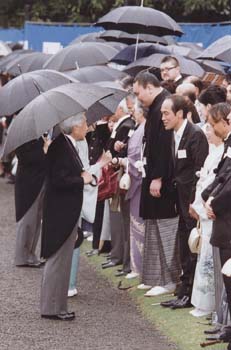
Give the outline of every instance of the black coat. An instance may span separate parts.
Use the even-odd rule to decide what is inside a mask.
[[[221,160],[218,165],[217,169],[215,169],[216,176],[212,184],[207,187],[202,193],[202,198],[206,201],[210,196],[215,198],[211,202],[211,206],[216,216],[216,219],[213,224],[213,228],[210,243],[214,246],[222,248],[231,248],[231,186],[231,158],[226,155],[228,148],[231,147],[231,134],[225,142],[224,152]]]
[[[96,125],[95,130],[87,133],[86,138],[88,143],[89,151],[89,159],[90,165],[92,165],[96,163],[101,156],[103,152],[106,148],[108,141],[110,137],[110,131],[108,127],[108,123],[103,123],[105,124],[100,124]]]
[[[48,170],[47,183],[44,201],[42,236],[42,244],[41,257],[48,258],[60,248],[72,232],[79,218],[82,206],[84,182],[82,176],[81,178],[82,167],[78,159],[78,155],[74,147],[69,140],[61,133],[53,142],[48,149],[47,158]]]
[[[222,182],[218,184],[211,194],[214,198],[211,202],[211,206],[216,216],[216,218],[213,224],[213,228],[210,243],[214,246],[225,249],[231,248],[231,173],[226,173],[222,180]]]
[[[127,144],[129,137],[129,132],[135,128],[135,122],[129,115],[129,117],[123,120],[118,126],[115,131],[114,135],[111,135],[107,145],[107,150],[111,150],[110,151],[113,157],[125,157],[127,154],[127,147],[123,148],[120,152],[115,151],[114,149],[114,145],[116,141],[120,141],[126,144]]]
[[[18,158],[18,165],[16,174],[15,191],[15,199],[16,217],[16,221],[19,221],[26,213],[30,208],[36,199],[40,192],[44,183],[46,174],[46,157],[43,150],[44,142],[42,138],[38,140],[34,140],[27,143],[23,145],[16,149],[16,154]]]
[[[174,174],[177,191],[179,210],[180,214],[186,219],[188,217],[189,219],[188,209],[189,211],[189,204],[193,202],[195,197],[196,185],[198,178],[195,173],[201,169],[208,154],[208,143],[204,133],[199,127],[193,124],[188,121],[187,123],[180,142],[176,156],[176,158],[173,154],[174,160]],[[185,150],[186,156],[187,157],[181,158],[178,157],[179,153],[177,153],[182,150]]]
[[[144,219],[159,219],[175,217],[177,215],[176,210],[176,198],[173,186],[173,173],[171,149],[172,131],[165,130],[162,120],[162,116],[160,111],[162,103],[169,94],[166,90],[163,90],[154,100],[149,109],[145,126],[144,141],[146,144],[144,152],[147,164],[145,167],[146,173],[146,177],[143,179],[142,184],[140,206],[140,216]],[[152,197],[149,189],[152,179],[162,178],[161,198]]]
[[[216,174],[216,176],[214,180],[201,194],[204,201],[208,201],[207,200],[216,187],[223,181],[223,178],[226,178],[226,174],[229,174],[231,166],[231,158],[225,156],[229,147],[231,147],[231,136],[230,134],[228,138],[224,143],[224,151],[221,160],[218,165],[217,169],[213,170]]]

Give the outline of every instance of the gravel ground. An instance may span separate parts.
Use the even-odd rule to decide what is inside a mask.
[[[39,307],[40,285],[42,270],[38,269],[18,268],[13,266],[13,260],[15,240],[15,226],[13,186],[6,183],[5,179],[0,179],[0,274],[1,278],[0,291],[0,350],[7,350],[96,350],[138,350],[142,349],[149,350],[170,350],[175,349],[174,345],[168,344],[167,340],[159,335],[148,321],[144,320],[126,292],[115,289],[104,279],[96,273],[92,267],[87,264],[85,258],[81,258],[81,266],[79,278],[79,293],[77,297],[71,299],[69,303],[69,311],[76,311],[76,319],[71,322],[63,322],[40,319]]]

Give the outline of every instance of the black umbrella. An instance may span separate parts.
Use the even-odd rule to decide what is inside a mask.
[[[171,17],[164,13],[160,11],[156,10],[152,8],[140,6],[122,6],[124,7],[119,7],[111,11],[107,14],[99,19],[95,25],[102,27],[107,30],[112,29],[119,30],[130,33],[142,33],[151,34],[159,36],[168,35],[174,35],[181,36],[183,33],[180,27]]]
[[[153,54],[148,57],[142,58],[128,65],[124,70],[125,72],[134,76],[135,75],[140,71],[142,70],[150,67],[159,68],[162,60],[166,55],[162,54]],[[173,55],[173,57],[176,57],[179,62],[181,71],[182,74],[187,75],[194,75],[202,78],[205,72],[204,70],[200,65],[200,64],[194,61],[178,55]]]
[[[89,83],[93,83],[101,81],[108,81],[112,80],[121,79],[125,77],[126,73],[120,71],[106,66],[91,66],[89,67],[85,67],[78,69],[70,71],[67,71],[65,74],[81,82]]]
[[[226,35],[219,39],[214,42],[203,51],[197,58],[206,59],[204,58],[211,59],[215,59],[217,60],[226,62],[231,63],[231,35]]]
[[[122,31],[116,30],[109,30],[102,32],[98,37],[102,38],[107,41],[116,41],[128,44],[130,45],[136,43],[137,39],[137,34],[130,34]],[[168,44],[166,40],[162,37],[154,36],[156,35],[143,34],[139,34],[139,42],[151,42],[166,45]]]
[[[1,73],[4,72],[5,68],[7,64],[15,59],[21,55],[22,55],[34,52],[31,50],[27,50],[21,49],[23,50],[18,50],[14,51],[6,56],[0,58],[0,71]]]
[[[198,59],[197,61],[206,72],[211,72],[217,74],[225,74],[225,69],[222,67],[221,62],[219,62],[211,60],[202,59]]]
[[[171,51],[166,47],[162,45],[154,44],[142,43],[138,45],[137,50],[137,59],[150,56],[151,54],[158,53],[171,54]],[[136,49],[136,45],[135,44],[127,47],[114,56],[111,60],[111,62],[118,63],[116,64],[126,65],[134,61],[134,58]]]
[[[64,71],[82,67],[103,64],[107,63],[113,56],[117,54],[118,51],[114,48],[110,46],[103,43],[91,42],[83,42],[85,43],[80,43],[73,45],[68,46],[61,50],[47,61],[42,68],[49,69],[54,69],[60,71]]]
[[[92,84],[76,83],[71,84],[66,84],[41,94],[28,104],[17,116],[13,121],[8,131],[7,139],[4,147],[3,156],[5,156],[21,145],[34,139],[37,139],[46,132],[62,121],[80,112],[85,112],[99,101],[114,94],[114,90],[108,88],[96,87]],[[100,104],[98,103],[94,114],[87,118],[89,124],[94,122],[101,117]]]
[[[127,47],[127,44],[115,41],[108,41],[106,42],[105,40],[104,44],[107,45],[108,45],[116,49],[117,51],[118,49],[118,52]]]
[[[23,73],[31,72],[42,68],[44,64],[47,60],[53,56],[53,55],[43,53],[39,52],[34,52],[32,53],[25,54],[18,57],[17,57],[6,65],[4,69],[4,72],[9,74],[13,76],[17,76]]]
[[[38,70],[33,72],[25,73],[11,80],[0,89],[0,115],[11,115],[18,111],[24,107],[42,92],[46,91],[69,82],[75,81],[75,79],[67,76],[59,72],[50,70]]]
[[[99,37],[101,32],[92,32],[90,33],[84,34],[77,37],[69,43],[69,45],[78,44],[76,43],[85,42],[104,42],[104,40],[103,39]]]

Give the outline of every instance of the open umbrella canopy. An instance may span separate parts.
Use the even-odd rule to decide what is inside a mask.
[[[123,6],[115,9],[111,11],[104,16],[99,19],[95,25],[100,26],[107,30],[112,29],[119,30],[130,33],[140,33],[151,34],[159,36],[168,35],[174,35],[181,36],[183,33],[179,25],[169,16],[163,12],[156,10],[152,8],[140,6]]]
[[[76,44],[82,42],[104,42],[104,40],[103,39],[99,37],[101,32],[93,32],[85,34],[84,34],[77,37],[73,40],[70,42],[68,46],[71,45]]]
[[[18,147],[25,143],[38,138],[53,127],[67,118],[75,115],[80,112],[85,112],[97,102],[106,97],[113,95],[114,91],[113,89],[98,87],[96,88],[94,84],[74,83],[72,84],[66,84],[50,90],[38,96],[25,107],[17,116],[10,125],[6,142],[4,147],[3,156],[5,156]],[[100,113],[100,108],[96,108],[94,113],[91,118],[87,116],[89,125],[101,117],[98,113]]]
[[[11,115],[23,108],[31,101],[41,93],[56,87],[62,85],[75,81],[75,79],[67,76],[59,72],[52,70],[37,70],[37,71],[25,73],[11,80],[0,89],[0,116],[7,115]]]
[[[81,82],[90,83],[95,83],[95,82],[112,80],[120,79],[126,76],[127,74],[118,70],[104,66],[88,66],[90,67],[85,67],[78,69],[70,71],[67,71],[65,74]]]
[[[99,37],[102,38],[107,41],[117,41],[123,43],[129,44],[130,45],[136,43],[137,39],[137,34],[130,34],[122,31],[116,30],[107,30],[101,33],[100,33]],[[158,43],[163,45],[167,45],[168,44],[166,40],[164,38],[153,35],[145,34],[139,34],[139,42],[149,42]]]
[[[7,64],[15,59],[21,55],[22,55],[34,52],[31,50],[17,50],[12,52],[6,56],[0,58],[0,71],[1,73],[5,71],[5,68]]]
[[[93,42],[83,42],[85,43],[80,43],[68,46],[61,50],[47,61],[42,68],[49,69],[54,69],[59,71],[63,71],[70,70],[87,66],[106,64],[112,57],[118,53],[118,50],[110,46],[103,43]]]
[[[160,45],[158,44],[140,43],[137,48],[137,59],[150,56],[151,54],[158,53],[171,54],[171,52],[168,48],[167,46]],[[134,61],[136,46],[135,44],[129,46],[122,50],[114,56],[110,61],[121,65],[126,65]]]
[[[222,68],[221,62],[205,59],[198,59],[197,61],[206,72],[211,72],[217,74],[221,74],[221,75],[225,74],[225,70],[223,66]]]
[[[214,42],[203,51],[197,58],[200,58],[205,59],[203,58],[211,59],[215,59],[217,60],[226,62],[231,63],[231,35],[226,35],[219,39]]]
[[[0,56],[5,56],[12,52],[12,50],[5,42],[1,41],[0,42]]]
[[[44,64],[49,58],[53,56],[53,55],[43,53],[39,52],[31,52],[33,53],[24,54],[17,57],[6,65],[4,71],[4,72],[9,74],[13,76],[17,76],[23,73],[25,73],[37,70],[42,68]]]
[[[134,76],[135,75],[140,71],[149,67],[160,68],[160,66],[162,59],[167,55],[161,54],[153,54],[148,57],[142,58],[128,65],[124,70],[125,72]],[[202,78],[205,72],[203,68],[196,62],[178,55],[173,55],[171,56],[176,57],[179,62],[181,70],[181,73],[185,75],[194,75]]]

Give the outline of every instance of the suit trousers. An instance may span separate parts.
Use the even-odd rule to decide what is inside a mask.
[[[26,213],[17,224],[16,233],[15,261],[14,261],[16,266],[24,265],[28,263],[37,263],[38,259],[35,253],[36,248],[40,234],[41,230],[41,226],[42,212],[44,193],[44,186],[43,186],[38,196],[32,205]]]
[[[190,233],[192,229],[196,225],[195,220],[191,219],[190,217],[186,218],[180,215],[179,220],[178,233],[180,248],[180,259],[182,270],[182,274],[180,278],[182,282],[181,286],[178,292],[178,297],[181,298],[184,296],[188,296],[191,297],[193,285],[195,271],[197,259],[197,255],[192,253],[191,252],[188,245],[188,240]]]
[[[123,272],[130,272],[130,201],[125,201],[125,195],[121,193],[120,198],[120,212],[110,212],[111,226],[111,242],[112,246],[111,255],[111,261],[116,264],[123,264]]]
[[[95,222],[94,220],[93,227],[93,239],[92,248],[94,249],[98,249],[99,247],[100,238],[102,229],[104,212],[104,207],[105,201],[98,201],[96,207]]]
[[[71,234],[57,252],[47,259],[46,263],[44,268],[41,289],[40,311],[42,315],[56,315],[67,311],[67,299],[70,276],[71,267],[73,252],[77,235],[78,224],[77,223]]]
[[[224,275],[223,274],[223,278],[226,291],[227,295],[227,300],[230,314],[231,316],[231,278]],[[231,258],[231,248],[223,249],[225,248],[220,248],[220,254],[221,264],[222,268],[223,266],[227,260]]]

